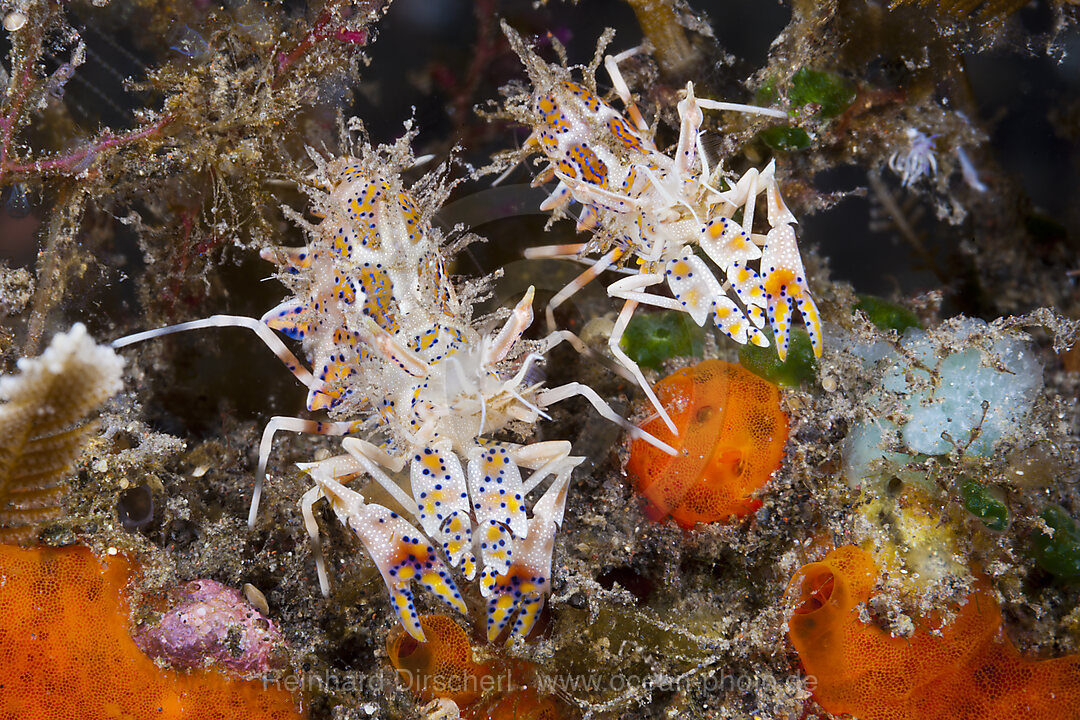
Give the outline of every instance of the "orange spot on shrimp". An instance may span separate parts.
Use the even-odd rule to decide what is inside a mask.
[[[608,169],[605,163],[589,148],[582,144],[576,144],[568,151],[572,159],[581,170],[581,176],[584,181],[599,187],[607,187]]]
[[[570,131],[571,127],[559,106],[554,96],[548,95],[539,98],[537,102],[537,111],[545,125],[554,130],[556,134],[562,134]]]
[[[558,142],[555,137],[546,131],[541,131],[538,136],[538,143],[545,154],[550,157],[553,157],[558,154],[559,150]]]
[[[398,201],[406,227],[407,233],[410,241],[414,243],[418,242],[423,235],[420,231],[420,227],[421,221],[420,212],[416,204],[408,194],[401,191],[398,195]]]
[[[314,411],[336,407],[344,395],[344,391],[341,387],[330,391],[321,390],[310,393],[307,404],[308,411]]]
[[[359,164],[351,164],[346,167],[342,174],[342,179],[347,182],[349,182],[363,177],[365,173],[364,169]]]
[[[647,152],[640,137],[630,128],[623,118],[615,116],[608,120],[608,129],[623,145],[632,150],[643,153]]]
[[[560,84],[570,93],[581,100],[590,112],[595,113],[599,112],[603,102],[593,93],[585,88],[575,83],[568,81],[564,81]]]
[[[327,384],[332,385],[339,383],[355,373],[354,366],[355,362],[351,363],[342,361],[336,361],[328,364],[319,376],[322,381]]]
[[[765,279],[764,286],[766,293],[774,297],[779,297],[782,293],[793,298],[801,296],[802,290],[800,286],[793,282],[796,278],[795,274],[792,270],[786,269],[778,269],[768,274]]]
[[[559,172],[560,172],[568,177],[573,178],[577,178],[577,171],[575,165],[566,159],[561,158],[555,162]]]
[[[371,316],[379,326],[392,333],[396,332],[398,326],[396,301],[393,291],[392,281],[388,273],[382,268],[378,266],[366,266],[359,269],[357,276],[360,286],[366,298],[363,308],[365,313]]]
[[[794,575],[787,592],[797,600],[788,633],[807,674],[816,678],[815,700],[832,715],[854,715],[865,720],[945,720],[955,718],[982,720],[1005,718],[1076,719],[1080,705],[1080,654],[1045,660],[1024,659],[1001,630],[1001,612],[987,581],[982,578],[948,625],[937,616],[918,620],[912,637],[894,637],[880,628],[859,620],[858,607],[870,598],[879,573],[871,554],[849,545],[834,550],[821,561],[805,565]]]
[[[634,441],[626,470],[645,501],[647,514],[658,520],[669,515],[682,527],[691,528],[697,523],[720,522],[756,511],[763,504],[753,494],[764,486],[780,464],[788,433],[788,419],[780,407],[779,388],[735,364],[709,360],[666,377],[654,387],[658,397],[680,431],[676,438],[658,416],[641,425],[642,430],[675,447],[679,454],[673,457],[642,440]]]

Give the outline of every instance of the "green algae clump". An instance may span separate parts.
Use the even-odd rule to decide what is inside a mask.
[[[791,339],[786,359],[781,362],[772,343],[764,348],[749,344],[740,346],[738,355],[740,364],[750,372],[770,382],[786,386],[798,386],[814,379],[817,365],[812,345],[807,332],[801,329],[795,329],[791,334]]]
[[[961,483],[960,488],[961,499],[964,507],[968,512],[982,520],[984,524],[988,529],[999,532],[1005,530],[1009,521],[1009,514],[1006,505],[990,493],[987,487],[972,478],[965,477]]]
[[[1039,533],[1035,538],[1035,558],[1040,567],[1061,579],[1071,581],[1080,580],[1080,528],[1075,520],[1060,506],[1052,505],[1044,509],[1040,515],[1048,527],[1053,530],[1053,534]]]
[[[856,94],[850,83],[835,73],[813,70],[803,67],[792,76],[788,97],[793,107],[800,107],[810,104],[819,105],[817,115],[823,118],[832,118],[844,112],[854,101]]]
[[[681,312],[665,311],[660,313],[636,314],[630,321],[624,333],[620,346],[638,365],[655,370],[661,370],[664,362],[673,357],[684,356],[700,356],[703,352],[704,330],[696,325],[688,315]]]
[[[786,152],[805,149],[810,146],[810,137],[803,129],[786,125],[777,125],[764,130],[758,135],[764,143],[774,150]]]
[[[906,330],[912,327],[922,329],[922,325],[915,313],[900,305],[873,295],[859,294],[857,303],[853,306],[853,310],[862,310],[876,327],[882,330],[895,330],[901,334]]]

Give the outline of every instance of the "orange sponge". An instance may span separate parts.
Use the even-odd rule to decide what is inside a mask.
[[[869,598],[879,573],[870,554],[850,546],[835,549],[821,562],[806,565],[797,572],[788,590],[800,593],[789,627],[789,636],[808,675],[816,679],[815,699],[829,714],[852,714],[863,720],[1008,720],[1080,720],[1080,655],[1042,661],[1025,659],[1001,632],[1001,611],[984,581],[973,591],[952,622],[944,626],[937,617],[923,619],[912,637],[900,639],[859,620],[858,606]]]
[[[458,707],[462,720],[556,720],[577,716],[554,696],[540,694],[535,688],[535,666],[527,661],[497,658],[488,663],[474,662],[472,644],[466,631],[451,617],[433,614],[421,616],[419,620],[427,641],[420,643],[398,626],[387,639],[387,648],[390,661],[414,695],[424,702],[440,699],[452,700]]]
[[[427,641],[420,643],[399,627],[388,637],[387,648],[389,659],[403,680],[420,699],[427,702],[439,697],[452,700],[461,708],[480,698],[482,681],[489,675],[489,669],[473,661],[471,642],[466,632],[449,616],[434,614],[421,616],[419,621]]]
[[[634,441],[626,470],[645,500],[648,514],[658,520],[669,514],[685,529],[695,524],[725,521],[732,515],[742,516],[758,509],[762,502],[751,495],[766,484],[772,473],[779,467],[788,433],[787,416],[781,411],[778,387],[738,366],[713,359],[676,372],[659,382],[654,389],[680,431],[675,438],[658,416],[640,426],[647,432],[675,447],[680,453],[673,457],[642,440]]]
[[[554,696],[541,696],[534,687],[524,687],[503,695],[493,702],[485,706],[478,707],[462,716],[468,720],[558,720],[569,717],[579,717],[575,715],[566,713]]]
[[[52,548],[26,549],[0,545],[0,718],[24,720],[231,720],[242,717],[248,720],[294,720],[305,716],[297,710],[292,695],[257,681],[236,681],[214,672],[177,673],[157,667],[135,644],[128,632],[128,610],[120,593],[130,578],[131,567],[120,557],[100,561],[86,548]]]

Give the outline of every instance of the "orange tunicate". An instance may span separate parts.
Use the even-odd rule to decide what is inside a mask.
[[[433,614],[419,617],[427,641],[420,643],[398,626],[386,640],[389,659],[408,688],[424,703],[439,699],[451,700],[455,703],[463,720],[557,720],[575,716],[554,696],[541,694],[534,688],[536,667],[527,661],[502,658],[483,664],[474,661],[471,641],[465,630],[451,617]]]
[[[981,580],[951,622],[944,626],[936,616],[916,622],[917,631],[910,637],[893,637],[880,628],[860,621],[859,606],[870,597],[879,572],[870,554],[849,545],[832,551],[823,561],[806,565],[793,577],[789,591],[800,593],[789,626],[789,635],[807,674],[815,679],[814,699],[831,715],[851,714],[863,720],[1063,720],[1080,718],[1080,654],[1045,660],[1024,659],[1002,632],[1000,611],[986,581]]]
[[[787,416],[781,411],[778,387],[737,365],[709,359],[693,367],[681,369],[655,385],[656,394],[678,428],[679,436],[674,438],[661,418],[655,417],[641,425],[641,429],[676,448],[678,455],[672,456],[640,439],[633,442],[626,470],[646,502],[646,512],[656,520],[669,514],[685,529],[700,523],[716,522],[757,511],[762,502],[752,494],[763,487],[780,464],[788,432]]]
[[[128,610],[121,592],[131,577],[130,563],[118,556],[99,561],[86,547],[26,549],[0,545],[0,718],[23,720],[234,720],[298,720],[303,717],[290,693],[258,681],[241,681],[210,671],[183,673],[160,668],[136,646],[128,631]]]
[[[427,641],[419,642],[399,627],[386,639],[389,659],[403,680],[422,701],[427,702],[437,698],[452,700],[461,708],[479,699],[489,673],[488,668],[473,661],[471,642],[466,632],[450,617],[443,615],[423,615],[419,620]]]

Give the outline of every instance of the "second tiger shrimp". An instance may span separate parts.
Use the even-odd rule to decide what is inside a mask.
[[[557,186],[540,208],[564,213],[571,200],[583,206],[576,228],[592,233],[586,243],[530,249],[526,257],[563,257],[584,262],[590,267],[552,298],[547,310],[548,325],[553,324],[552,310],[606,270],[617,270],[629,275],[608,285],[608,295],[625,301],[608,342],[611,352],[642,388],[673,433],[674,426],[636,364],[620,348],[620,339],[639,303],[686,312],[701,326],[710,318],[718,328],[738,343],[770,344],[762,328],[769,321],[781,360],[786,357],[793,312],[800,311],[818,357],[822,350],[819,311],[810,293],[793,226],[797,221],[782,199],[772,162],[763,170],[751,169],[735,182],[727,182],[720,167],[709,169],[699,135],[704,109],[730,110],[786,118],[782,111],[697,98],[690,82],[679,105],[680,135],[671,155],[659,150],[619,70],[619,63],[639,50],[605,57],[604,64],[626,112],[625,116],[599,97],[592,78],[610,34],[603,39],[581,85],[565,65],[551,65],[542,59],[504,22],[504,32],[527,69],[533,88],[508,100],[507,112],[533,130],[517,159],[539,152],[544,165],[533,185],[557,179]],[[755,233],[756,204],[759,194],[765,197],[767,233]],[[671,296],[655,292],[665,285]],[[742,209],[742,224],[732,219]],[[699,247],[713,268],[696,251]]]

